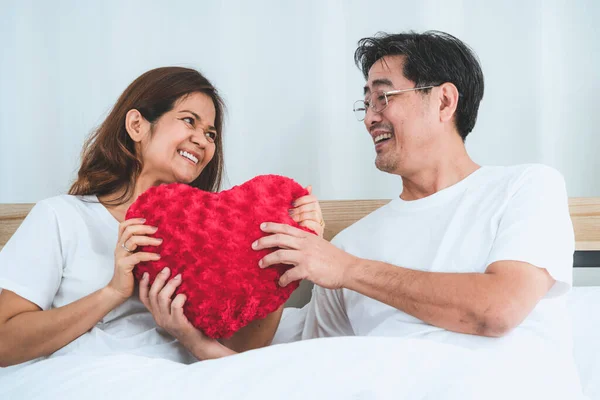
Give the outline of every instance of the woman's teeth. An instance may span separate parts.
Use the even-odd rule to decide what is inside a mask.
[[[185,151],[179,150],[179,154],[184,157],[192,161],[196,164],[198,163],[198,159],[193,155]]]

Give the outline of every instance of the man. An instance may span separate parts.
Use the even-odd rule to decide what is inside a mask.
[[[295,266],[282,276],[280,284],[284,286],[295,280],[307,279],[315,283],[302,335],[303,339],[346,335],[420,338],[475,349],[497,350],[520,357],[552,354],[551,360],[574,372],[565,295],[571,287],[574,238],[564,180],[556,170],[540,165],[525,165],[509,167],[480,167],[468,155],[464,142],[474,126],[484,90],[483,74],[476,56],[464,43],[451,35],[439,32],[382,34],[361,40],[354,59],[365,75],[364,100],[357,101],[354,110],[373,139],[376,155],[375,165],[379,170],[400,176],[403,189],[399,197],[342,232],[331,243],[289,226],[267,223],[263,230],[273,234],[257,241],[255,249],[280,248],[260,261],[263,269],[279,262]]]

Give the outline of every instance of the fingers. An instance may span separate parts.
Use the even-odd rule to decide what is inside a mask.
[[[193,328],[183,311],[183,307],[186,301],[186,296],[180,292],[172,301],[171,299],[176,289],[181,285],[182,281],[181,275],[179,274],[165,284],[170,272],[169,268],[165,268],[156,278],[149,289],[149,275],[145,272],[140,282],[139,291],[140,300],[152,314],[158,326],[162,327],[175,336],[182,332],[182,329]]]
[[[120,238],[123,234],[124,230],[128,227],[132,225],[141,225],[145,223],[147,219],[141,218],[134,218],[132,219],[126,220],[120,223],[119,226],[119,230],[118,235]]]
[[[137,253],[132,253],[134,254],[124,253],[129,255],[122,258],[118,258],[116,261],[116,270],[117,270],[123,273],[130,273],[133,269],[138,263],[146,261],[156,261],[161,259],[160,255],[155,253],[141,252]]]
[[[293,282],[296,281],[307,278],[303,274],[300,267],[294,267],[296,268],[292,268],[287,271],[280,277],[279,284],[282,288]]]
[[[292,236],[300,238],[306,237],[306,232],[299,229],[286,224],[282,224],[270,222],[265,222],[260,225],[260,229],[264,232],[269,233],[281,233]]]
[[[128,239],[123,242],[127,248],[132,252],[136,250],[139,246],[159,246],[163,240],[159,238],[154,238],[146,236],[140,236],[134,235]]]
[[[252,248],[255,250],[258,250],[270,248],[295,249],[299,249],[298,238],[284,234],[275,234],[266,236],[259,239],[252,244]]]
[[[165,285],[158,295],[158,302],[160,309],[160,311],[166,315],[169,315],[171,312],[171,299],[175,291],[182,281],[181,274],[178,274]]]
[[[323,226],[319,223],[318,223],[313,220],[305,220],[307,221],[300,222],[299,225],[301,226],[309,229],[316,233],[317,233],[318,236],[323,237],[324,230],[324,226]]]
[[[119,262],[120,266],[131,266],[132,268],[136,265],[141,262],[150,261],[156,261],[161,259],[160,255],[156,253],[142,252],[138,252],[125,257]]]
[[[278,250],[272,253],[271,253],[263,258],[259,261],[259,267],[264,268],[269,267],[273,265],[281,264],[298,265],[298,252],[293,250]]]
[[[307,195],[297,199],[293,202],[293,206],[296,208],[312,203],[314,203],[318,204],[318,199],[313,195]]]
[[[324,229],[324,223],[321,208],[317,200],[314,196],[305,196],[300,198],[294,203],[296,207],[290,210],[290,217],[297,223],[304,227],[307,227],[322,236]],[[316,224],[309,223],[312,219]]]
[[[170,308],[171,315],[180,323],[188,319],[184,315],[183,307],[187,299],[185,295],[180,293],[174,299],[171,303]]]
[[[162,290],[165,285],[165,283],[168,278],[170,274],[169,268],[165,268],[158,274],[157,274],[150,288],[148,297],[152,312],[155,312],[159,310],[158,297],[159,292]]]
[[[155,234],[158,228],[150,226],[145,225],[141,225],[132,225],[125,227],[122,234],[119,239],[119,243],[128,243],[130,239],[134,236],[142,236]],[[135,249],[127,247],[132,251]]]
[[[320,223],[322,217],[321,216],[319,212],[315,211],[306,211],[308,212],[296,213],[295,213],[291,216],[294,221],[298,223],[309,220],[312,220],[318,223]]]
[[[141,278],[139,285],[139,296],[140,300],[146,308],[151,312],[151,308],[149,300],[149,275],[146,271]]]
[[[290,209],[289,211],[289,215],[292,216],[301,214],[305,212],[315,211],[320,212],[320,207],[317,203],[314,202],[306,204]]]

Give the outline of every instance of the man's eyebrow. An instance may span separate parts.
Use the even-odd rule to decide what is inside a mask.
[[[381,79],[376,79],[370,84],[373,86],[388,86],[393,87],[393,83],[389,79],[385,78],[379,78]],[[364,93],[365,95],[370,92],[370,89],[368,85],[364,85]]]
[[[187,112],[193,115],[197,120],[202,121],[202,119],[199,115],[192,111],[188,110],[182,110],[179,112]],[[208,127],[209,130],[216,131],[216,129],[214,126],[210,125]]]

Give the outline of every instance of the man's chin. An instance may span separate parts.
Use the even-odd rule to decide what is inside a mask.
[[[375,165],[377,169],[383,172],[390,173],[394,173],[396,169],[398,163],[393,160],[386,159],[383,157],[378,156],[375,161]]]

